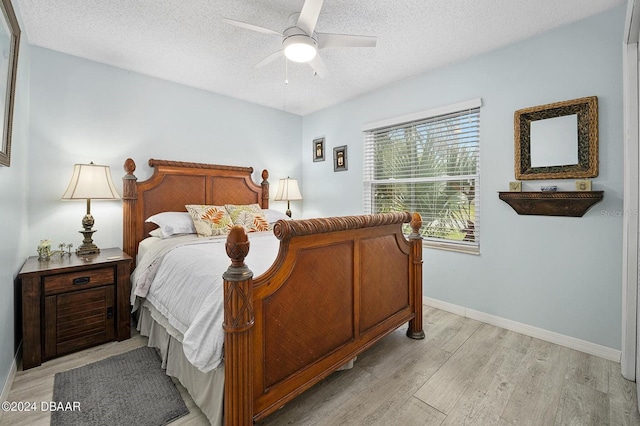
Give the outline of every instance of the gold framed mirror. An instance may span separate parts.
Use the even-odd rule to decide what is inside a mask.
[[[597,97],[593,96],[521,109],[514,113],[515,177],[520,180],[585,178],[597,177],[598,173],[598,114]]]

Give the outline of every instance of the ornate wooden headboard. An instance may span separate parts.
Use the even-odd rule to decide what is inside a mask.
[[[233,166],[149,159],[148,164],[155,169],[152,175],[147,181],[138,182],[134,174],[136,167],[135,162],[130,158],[125,161],[124,168],[127,173],[123,178],[123,250],[135,259],[139,244],[156,225],[144,221],[149,217],[157,213],[171,211],[186,211],[185,204],[223,205],[228,204],[248,204],[257,203],[263,208],[269,208],[269,195],[268,170],[262,170],[262,182],[259,186],[252,181],[253,168]]]

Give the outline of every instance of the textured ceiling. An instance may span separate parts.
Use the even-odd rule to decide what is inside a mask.
[[[281,40],[276,36],[250,31],[220,22],[224,17],[269,28],[279,32],[285,30],[290,14],[301,11],[304,0],[13,0],[19,4],[24,23],[23,33],[32,44],[129,70],[301,115],[305,115],[401,80],[425,73],[434,68],[463,60],[620,5],[623,0],[325,0],[315,31],[347,34],[376,35],[378,39],[376,48],[354,48],[326,49],[320,51],[329,73],[324,79],[314,76],[309,65],[288,62],[287,68],[283,57],[257,70],[253,66],[268,55],[280,49]]]

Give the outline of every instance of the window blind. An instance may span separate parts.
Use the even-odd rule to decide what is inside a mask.
[[[479,141],[480,107],[476,107],[367,130],[364,138],[364,203],[366,213],[377,213],[395,211],[416,211],[421,214],[423,222],[422,232],[426,243],[444,243],[443,247],[475,251],[479,249],[480,222],[479,181]]]

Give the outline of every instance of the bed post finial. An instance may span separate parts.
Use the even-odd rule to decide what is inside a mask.
[[[233,268],[246,268],[244,261],[249,251],[249,241],[243,227],[239,225],[234,225],[229,232],[225,246],[226,252],[229,258],[231,259]]]
[[[422,226],[422,221],[420,213],[414,212],[411,219],[410,225],[412,229],[413,233],[410,235],[414,235],[419,236],[421,240],[423,238],[420,235],[420,229]]]
[[[132,175],[136,168],[135,162],[133,159],[129,158],[125,159],[124,168],[127,173],[127,175]]]
[[[262,208],[265,209],[269,208],[269,183],[268,181],[269,173],[265,168],[262,172],[262,177],[263,181],[261,182],[262,192]]]
[[[409,235],[410,251],[410,279],[413,290],[413,298],[415,317],[409,321],[407,336],[413,339],[425,339],[425,334],[423,329],[422,306],[422,251],[422,236],[420,232],[422,225],[421,215],[415,211],[412,215],[410,225],[413,232]]]
[[[136,169],[136,165],[133,159],[127,158],[124,164],[124,170],[126,171],[126,175],[123,178],[123,199],[136,199],[137,195],[135,190],[135,186],[137,181],[137,177],[133,174]]]
[[[122,177],[123,187],[123,250],[134,259],[131,265],[132,270],[135,266],[135,262],[137,250],[137,242],[136,238],[137,232],[135,216],[137,200],[137,177],[133,174],[136,168],[134,160],[128,157],[124,164],[124,168],[126,175]]]
[[[253,372],[252,368],[253,332],[254,319],[252,290],[253,286],[253,272],[245,265],[244,260],[249,251],[249,240],[242,226],[234,226],[229,233],[225,247],[226,251],[232,262],[227,271],[223,274],[224,286],[224,319],[223,328],[225,332],[224,354],[225,360],[224,413],[224,425],[253,425]]]

